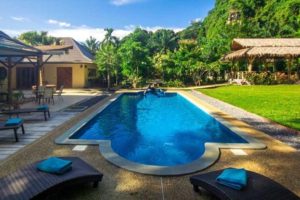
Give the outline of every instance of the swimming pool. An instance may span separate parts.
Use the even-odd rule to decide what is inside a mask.
[[[137,166],[150,166],[158,168],[165,168],[182,166],[186,166],[198,160],[205,154],[206,144],[214,143],[217,144],[233,144],[247,145],[250,143],[246,139],[229,129],[207,113],[178,93],[167,93],[162,97],[149,93],[144,96],[143,93],[124,93],[100,112],[94,116],[75,131],[67,138],[71,141],[77,140],[82,141],[109,141],[108,150],[111,156],[103,155],[110,160],[109,158],[118,155],[121,159],[121,163],[127,162],[131,165],[137,164]],[[107,152],[107,149],[102,152]]]

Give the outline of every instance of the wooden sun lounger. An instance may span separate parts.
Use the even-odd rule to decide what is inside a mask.
[[[1,179],[0,180],[0,200],[16,200],[39,199],[43,199],[51,194],[56,193],[64,189],[69,186],[88,183],[93,183],[94,188],[98,186],[98,182],[102,180],[103,174],[98,171],[94,168],[79,158],[73,157],[62,157],[62,159],[72,160],[72,170],[69,171],[62,175],[58,175],[42,172],[37,170],[36,165],[38,162],[31,164],[26,167],[15,172]]]
[[[50,113],[49,109],[47,109],[39,110],[35,108],[25,108],[23,109],[9,110],[5,110],[1,111],[1,114],[9,115],[11,117],[13,115],[17,115],[15,116],[19,117],[19,114],[30,113],[36,112],[43,113],[44,113],[44,118],[46,122],[47,118],[47,115],[49,119],[50,117]]]
[[[7,126],[6,127],[5,122],[0,122],[0,131],[3,130],[8,130],[12,129],[14,130],[14,134],[16,142],[20,141],[18,140],[18,136],[17,131],[20,127],[22,130],[22,134],[25,134],[24,125],[23,126],[23,121],[17,125],[11,126]]]
[[[218,171],[210,172],[209,173],[197,175],[190,177],[190,181],[194,188],[195,192],[200,192],[199,187],[200,187],[209,192],[216,197],[222,200],[241,200],[239,199],[248,200],[292,200],[299,200],[300,198],[292,192],[278,183],[262,175],[249,171],[247,171],[248,179],[247,186],[240,191],[232,189],[228,187],[222,185],[216,182],[216,178],[220,175],[223,170]]]

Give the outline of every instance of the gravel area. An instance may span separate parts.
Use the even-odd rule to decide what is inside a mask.
[[[224,102],[208,96],[198,91],[192,90],[191,93],[195,96],[199,98],[209,104],[228,114],[252,126],[256,129],[265,133],[299,150],[300,150],[300,135],[299,131],[286,127],[271,121],[267,119],[252,113],[246,111],[240,108],[236,107]]]

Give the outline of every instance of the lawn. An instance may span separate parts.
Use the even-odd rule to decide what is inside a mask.
[[[262,116],[286,126],[299,130],[300,130],[300,85],[277,85],[273,86],[228,86],[220,87],[212,89],[200,89],[199,91],[207,95],[214,97],[223,101],[244,109],[248,111]]]

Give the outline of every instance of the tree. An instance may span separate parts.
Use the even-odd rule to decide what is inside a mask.
[[[100,45],[99,41],[97,41],[97,39],[91,36],[82,44],[94,55],[96,55],[97,50],[99,49],[99,45]]]
[[[48,33],[44,31],[39,32],[35,31],[29,31],[31,32],[26,32],[21,34],[18,38],[20,40],[29,45],[35,46],[40,45],[49,45],[58,44],[60,43],[60,39],[50,36],[48,36]]]
[[[121,60],[122,71],[122,75],[131,81],[132,84],[134,89],[141,80],[141,77],[146,78],[148,78],[150,72],[149,68],[150,64],[150,60],[148,56],[148,49],[139,42],[134,41],[131,39],[127,39],[126,41],[122,43],[119,49],[119,53]]]
[[[158,30],[154,33],[151,36],[149,40],[148,46],[151,52],[151,55],[153,55],[159,52],[160,52],[165,54],[168,50],[173,51],[178,47],[178,37],[174,31],[170,30],[169,30],[162,29]]]
[[[118,71],[117,69],[119,65],[119,58],[117,52],[117,47],[110,43],[105,43],[107,44],[102,44],[100,48],[97,52],[95,61],[98,67],[99,72],[105,73],[107,78],[107,89],[109,90],[111,87],[111,77],[113,73],[118,73]],[[116,81],[117,83],[117,79],[116,77]],[[115,74],[116,76],[118,75],[116,74]]]
[[[116,37],[112,35],[112,34],[114,30],[115,29],[110,28],[106,28],[105,30],[106,32],[105,37],[101,43],[104,44],[109,43],[113,43],[113,44],[118,46],[119,42],[119,39]]]

